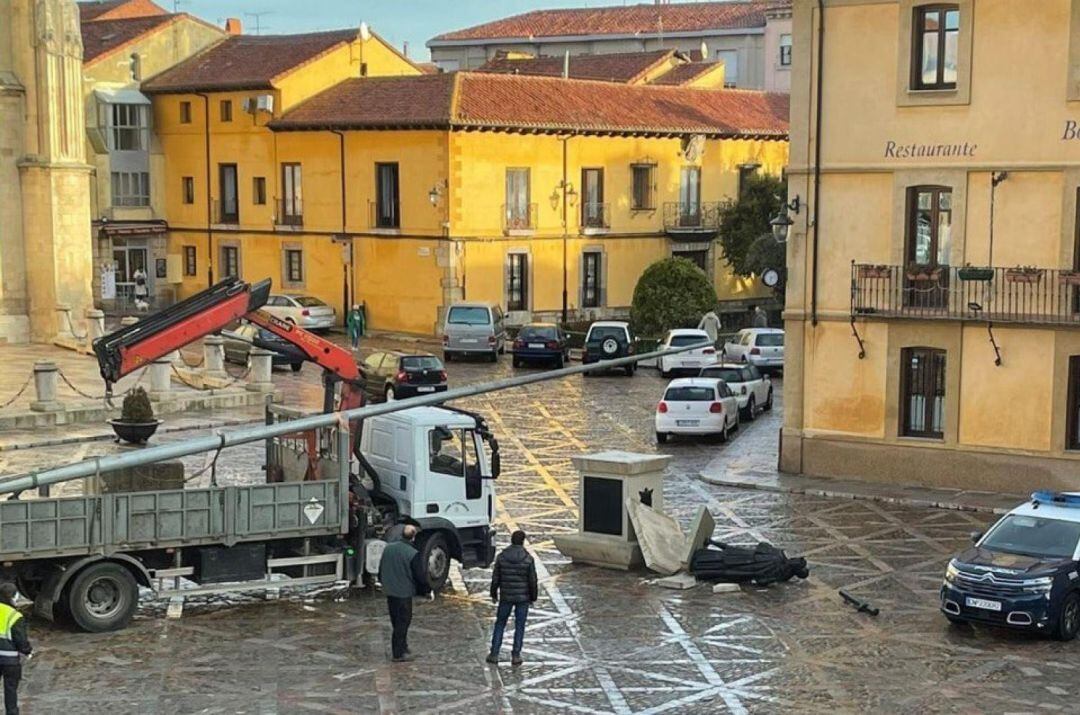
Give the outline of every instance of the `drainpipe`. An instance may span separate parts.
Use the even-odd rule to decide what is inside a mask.
[[[204,133],[205,155],[205,185],[207,220],[207,236],[208,288],[214,285],[213,266],[212,196],[211,187],[211,158],[209,96],[200,92],[195,94],[203,100],[204,106]]]
[[[348,261],[343,261],[343,317],[347,319],[351,306],[350,274],[353,258],[353,247],[347,235],[346,172],[345,145],[345,134],[337,130],[330,130],[330,132],[338,136],[339,140],[341,220],[341,232],[343,247],[348,246]]]
[[[562,137],[562,220],[563,234],[562,247],[563,251],[562,264],[562,322],[564,326],[568,323],[568,240],[569,236],[568,227],[568,145],[569,135]]]
[[[818,0],[818,13],[819,17],[818,28],[816,105],[815,118],[815,155],[814,178],[813,214],[812,281],[811,308],[812,325],[816,327],[818,322],[817,308],[818,302],[818,254],[819,238],[818,234],[820,223],[819,218],[821,170],[821,147],[822,141],[821,130],[822,126],[823,66],[825,28],[824,0]]]

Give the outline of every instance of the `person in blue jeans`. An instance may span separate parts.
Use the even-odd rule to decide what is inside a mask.
[[[515,624],[512,651],[512,666],[519,666],[524,662],[521,655],[529,606],[538,599],[538,585],[534,559],[524,548],[526,534],[519,530],[512,533],[510,545],[499,554],[494,564],[490,593],[492,601],[498,604],[496,621],[492,638],[491,649],[486,661],[491,664],[497,664],[507,621],[513,611]]]

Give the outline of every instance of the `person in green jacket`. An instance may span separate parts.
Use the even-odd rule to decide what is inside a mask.
[[[353,305],[347,315],[346,322],[349,336],[353,350],[358,347],[360,337],[364,334],[364,317],[360,305]]]
[[[408,646],[408,632],[412,617],[413,597],[426,595],[430,590],[420,554],[414,544],[418,528],[412,525],[405,525],[401,540],[390,542],[384,549],[379,566],[379,580],[386,598],[392,629],[392,662],[404,662],[415,660]]]

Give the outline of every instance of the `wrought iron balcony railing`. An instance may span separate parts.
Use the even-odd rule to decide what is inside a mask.
[[[1080,271],[1033,267],[989,268],[934,266],[905,266],[858,264],[853,262],[851,278],[851,312],[853,317],[872,317],[978,321],[996,323],[1059,325],[1080,327]]]
[[[671,238],[689,238],[695,240],[699,240],[713,236],[720,230],[720,212],[723,202],[688,203],[680,202],[666,202],[663,208],[664,230]]]
[[[384,230],[398,230],[401,226],[400,205],[396,203],[373,201],[369,200],[368,205],[368,224],[371,229]]]
[[[219,199],[212,200],[212,222],[216,224],[229,225],[234,225],[239,224],[239,208],[237,200],[224,201]]]
[[[581,228],[586,231],[591,230],[604,230],[610,228],[610,208],[609,204],[600,202],[586,202],[582,204],[581,217]]]
[[[537,204],[531,203],[529,204],[503,204],[502,209],[502,227],[504,235],[519,232],[528,232],[535,231],[537,227]]]
[[[279,226],[298,227],[303,226],[303,206],[302,199],[298,198],[289,198],[285,199],[277,199],[275,211],[275,224]]]

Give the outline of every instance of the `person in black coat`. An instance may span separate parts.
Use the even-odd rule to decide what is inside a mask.
[[[507,622],[512,611],[515,618],[515,626],[512,650],[512,665],[517,666],[523,663],[521,654],[529,606],[538,599],[538,585],[534,559],[523,547],[527,535],[519,529],[511,535],[511,545],[502,551],[495,561],[490,592],[492,601],[498,603],[497,615],[487,662],[493,664],[497,663]]]

